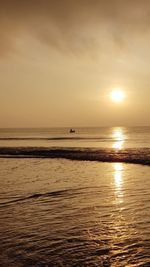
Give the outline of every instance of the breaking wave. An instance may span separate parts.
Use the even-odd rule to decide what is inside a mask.
[[[119,150],[115,149],[105,149],[83,148],[65,148],[53,147],[49,148],[37,147],[1,147],[0,150],[0,158],[4,157],[25,158],[63,158],[73,160],[85,160],[90,161],[113,162],[122,162],[140,164],[146,165],[150,165],[150,148],[128,149],[123,149]]]

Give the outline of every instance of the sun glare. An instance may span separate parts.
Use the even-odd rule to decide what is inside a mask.
[[[124,94],[123,90],[119,89],[116,89],[112,91],[111,94],[111,98],[113,102],[119,103],[124,101],[125,97],[125,92]]]

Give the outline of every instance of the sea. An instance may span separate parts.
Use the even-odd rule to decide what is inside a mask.
[[[46,267],[80,267],[84,266],[111,267],[150,267],[150,127],[75,127],[70,134],[70,128],[42,128],[0,129],[0,267],[25,267],[29,266]]]

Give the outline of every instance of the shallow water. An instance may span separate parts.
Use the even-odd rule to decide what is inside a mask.
[[[106,163],[83,161],[74,161],[62,159],[15,159],[1,158],[0,161],[1,170],[0,175],[0,186],[1,190],[0,199],[0,235],[1,251],[0,262],[1,266],[78,266],[150,266],[150,187],[149,166],[145,166],[120,163]]]

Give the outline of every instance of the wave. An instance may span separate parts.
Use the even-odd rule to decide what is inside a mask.
[[[30,200],[34,200],[40,199],[42,200],[46,198],[56,198],[65,197],[63,198],[69,197],[69,198],[74,196],[75,195],[80,194],[80,192],[90,187],[81,187],[83,188],[67,189],[54,191],[41,193],[34,193],[34,194],[22,197],[16,197],[16,198],[9,201],[3,202],[0,203],[0,208],[5,208],[3,207],[8,206],[12,204],[25,202]],[[91,186],[90,189],[92,188]],[[94,186],[93,188],[95,188]]]
[[[0,147],[0,157],[3,158],[5,157],[10,158],[10,157],[17,158],[63,158],[73,160],[85,160],[90,161],[113,162],[118,162],[133,163],[137,164],[150,165],[150,148],[128,149],[116,150],[118,149],[105,149],[83,148],[64,148],[54,147],[48,148],[44,147]]]
[[[40,140],[47,141],[45,140],[49,141],[48,140],[54,141],[57,140],[55,141],[64,140],[97,140],[95,141],[102,140],[100,141],[115,140],[111,137],[93,137],[87,136],[89,137],[73,136],[63,136],[61,137],[0,137],[0,141],[23,141],[27,140],[28,141]]]

